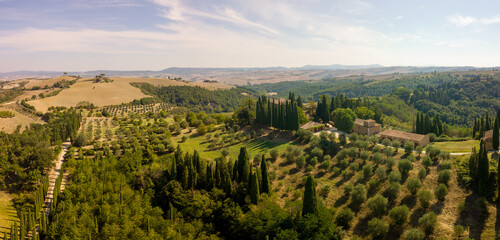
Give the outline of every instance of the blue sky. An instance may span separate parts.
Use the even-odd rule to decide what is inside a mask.
[[[376,1],[354,0],[310,0],[306,1],[240,0],[11,0],[0,0],[0,72],[26,70],[80,71],[102,69],[125,70],[158,70],[169,67],[257,67],[344,64],[357,65],[366,64],[429,66],[476,66],[481,67],[500,66],[500,1],[435,0],[431,1],[382,0]]]

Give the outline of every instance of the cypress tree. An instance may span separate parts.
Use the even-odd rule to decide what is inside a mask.
[[[488,191],[489,169],[489,160],[487,154],[487,150],[485,146],[485,143],[481,139],[477,166],[478,188],[480,194],[483,195],[487,193]]]
[[[208,191],[212,190],[213,186],[213,177],[212,164],[210,163],[211,164],[207,164],[206,173],[206,178],[205,182],[206,190]]]
[[[316,191],[316,187],[314,179],[311,175],[309,175],[306,182],[305,187],[304,195],[303,199],[303,203],[302,216],[306,216],[308,214],[315,214],[318,212],[317,201]]]
[[[474,121],[473,125],[472,134],[473,139],[475,139],[477,130],[477,118],[475,118]]]
[[[257,204],[259,197],[259,186],[257,174],[254,172],[255,173],[251,174],[251,178],[250,195],[251,203],[253,204]]]
[[[261,166],[262,184],[262,192],[265,193],[269,194],[270,192],[270,184],[269,179],[267,166],[267,162],[265,158],[265,155],[262,155]]]
[[[297,105],[299,108],[303,108],[303,100],[301,96],[299,95],[297,99]]]
[[[474,189],[477,189],[478,182],[477,175],[477,167],[478,157],[476,148],[475,146],[472,150],[471,157],[470,155],[469,162],[469,175],[472,179]]]
[[[492,146],[494,150],[499,150],[499,119],[497,118],[495,118],[493,131],[492,142]]]
[[[243,146],[240,148],[240,152],[238,158],[238,176],[239,182],[247,182],[250,171],[250,169],[249,156],[245,146]]]
[[[175,158],[172,162],[170,174],[170,179],[172,180],[176,180],[177,178],[177,168],[176,161]]]

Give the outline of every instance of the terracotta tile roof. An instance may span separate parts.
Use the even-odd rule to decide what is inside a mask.
[[[492,138],[493,134],[493,130],[490,130],[486,131],[484,136],[483,139],[485,139]]]
[[[299,127],[305,129],[311,129],[309,128],[320,126],[324,126],[324,124],[312,121],[309,122],[304,124]]]
[[[355,124],[359,125],[363,125],[364,124],[364,120],[359,118],[356,118],[355,123]]]
[[[385,136],[398,138],[403,139],[410,140],[414,142],[419,142],[423,140],[426,136],[426,135],[417,134],[400,131],[388,129],[387,129],[378,134],[382,135],[380,136]]]

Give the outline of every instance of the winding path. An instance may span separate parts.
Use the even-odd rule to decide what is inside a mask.
[[[51,207],[51,203],[53,199],[53,193],[55,186],[56,180],[61,172],[62,162],[63,164],[64,157],[70,145],[70,141],[67,141],[62,144],[62,149],[59,155],[58,156],[55,168],[52,169],[49,174],[49,186],[47,194],[45,200],[45,213],[46,217],[48,217],[50,213]]]

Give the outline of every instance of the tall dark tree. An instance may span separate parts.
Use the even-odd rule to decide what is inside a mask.
[[[310,175],[309,175],[306,181],[304,194],[303,201],[302,216],[306,216],[308,214],[316,214],[318,211],[316,191],[316,184],[314,178]]]
[[[250,199],[252,204],[257,204],[259,197],[259,186],[258,177],[256,173],[257,172],[255,172],[251,174],[250,191]]]
[[[496,118],[495,118],[493,131],[492,140],[492,146],[494,150],[499,150],[499,121],[498,117]]]
[[[268,174],[267,163],[266,159],[264,154],[262,155],[261,166],[262,185],[262,193],[266,193],[269,194],[270,192],[270,183]]]
[[[238,182],[247,182],[250,171],[249,155],[245,146],[243,146],[240,148],[240,152],[238,158]]]
[[[485,195],[488,191],[489,169],[489,164],[488,153],[485,144],[483,140],[481,140],[480,144],[480,148],[478,158],[477,168],[478,188],[480,194]]]

